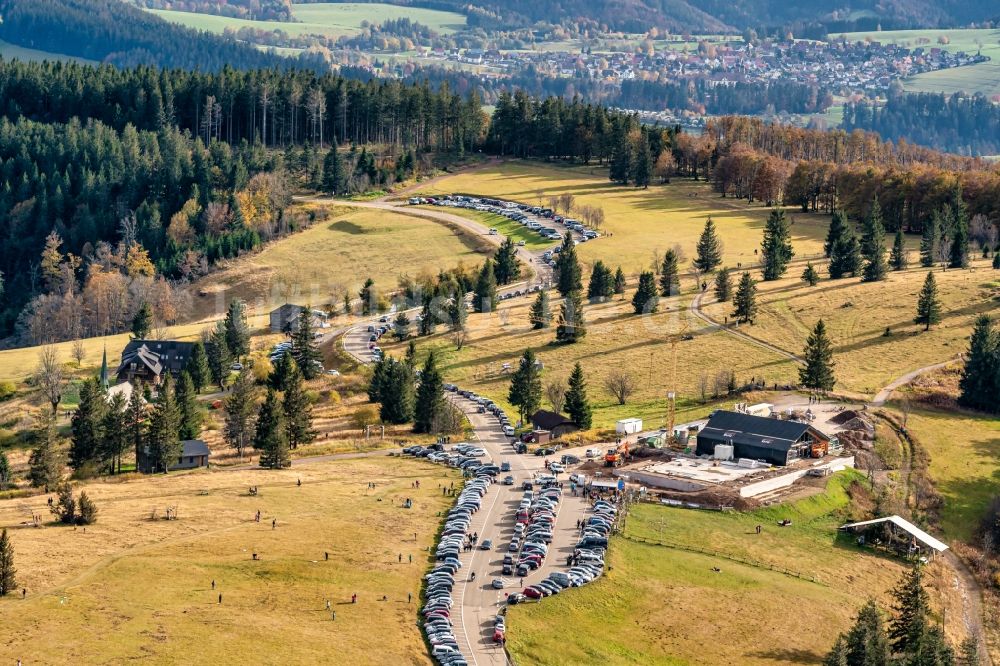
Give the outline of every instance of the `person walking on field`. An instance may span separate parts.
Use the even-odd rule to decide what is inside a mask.
[[[272,529],[276,529],[276,518],[274,519],[272,519]]]

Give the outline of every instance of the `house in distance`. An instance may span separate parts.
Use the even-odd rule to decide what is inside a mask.
[[[566,434],[579,430],[579,426],[573,421],[564,415],[554,412],[546,410],[539,410],[531,416],[531,422],[534,430],[539,431],[539,430],[550,431],[552,439],[557,439]]]
[[[272,332],[277,333],[287,333],[297,326],[298,317],[307,309],[303,306],[287,303],[270,312],[269,317],[269,327]],[[320,328],[325,327],[327,316],[323,311],[313,309],[311,312],[313,319],[312,323],[314,328]]]
[[[175,379],[186,366],[195,343],[191,342],[151,340],[131,340],[123,351],[121,362],[116,372],[117,382],[131,382],[135,380],[155,386],[160,384],[165,373],[169,372]]]
[[[787,465],[801,458],[820,458],[827,454],[834,440],[807,423],[766,417],[731,411],[720,411],[714,413],[697,436],[697,454],[710,456],[722,460],[762,460],[774,465]]]
[[[208,467],[210,452],[205,442],[201,440],[186,440],[181,442],[181,450],[177,461],[169,466],[167,471],[194,469],[202,467]],[[148,446],[138,447],[136,458],[136,471],[147,474],[165,471],[157,468],[155,461],[151,455]]]

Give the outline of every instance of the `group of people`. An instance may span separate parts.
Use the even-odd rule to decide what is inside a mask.
[[[464,549],[466,551],[470,551],[474,548],[478,541],[478,533],[474,531],[474,533],[467,535],[466,544],[465,542]]]

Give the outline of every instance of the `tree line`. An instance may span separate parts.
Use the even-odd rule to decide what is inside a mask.
[[[945,151],[974,156],[1000,154],[1000,107],[980,92],[970,97],[956,92],[949,96],[942,93],[898,93],[890,94],[884,106],[866,101],[845,105],[842,126],[847,131],[858,129],[874,131],[885,139],[898,142],[907,141]]]

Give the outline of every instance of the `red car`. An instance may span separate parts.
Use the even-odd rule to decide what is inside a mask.
[[[544,596],[542,592],[538,589],[532,586],[524,588],[522,592],[523,595],[529,598],[535,599],[539,599]]]
[[[505,640],[505,635],[504,631],[498,629],[494,631],[493,638],[494,643],[503,643]]]

